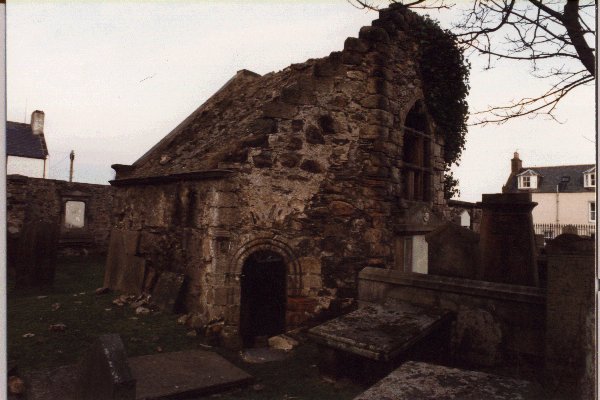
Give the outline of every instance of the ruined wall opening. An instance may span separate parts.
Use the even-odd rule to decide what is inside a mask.
[[[403,157],[402,186],[403,198],[407,200],[421,201],[430,202],[432,195],[432,181],[433,173],[431,161],[432,136],[427,127],[427,118],[423,103],[418,100],[407,114],[404,126]]]
[[[258,336],[272,336],[284,332],[287,294],[286,290],[287,268],[282,256],[272,251],[266,250],[259,250],[249,255],[242,266],[241,283],[240,320],[240,333],[243,339],[244,347],[253,347]]]

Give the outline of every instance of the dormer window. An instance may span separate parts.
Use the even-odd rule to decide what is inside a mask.
[[[517,175],[518,179],[518,189],[536,189],[538,186],[538,174],[531,170],[529,170]]]
[[[589,188],[595,188],[596,186],[596,168],[594,167],[586,171],[584,171],[584,187]]]

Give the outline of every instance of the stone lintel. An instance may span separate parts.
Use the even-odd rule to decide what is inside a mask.
[[[206,170],[189,172],[155,176],[151,176],[132,178],[110,180],[109,183],[113,186],[147,185],[163,184],[184,181],[204,180],[215,179],[224,179],[230,177],[236,171],[224,169],[215,169],[211,170]]]

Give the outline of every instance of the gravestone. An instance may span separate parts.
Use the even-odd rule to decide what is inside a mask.
[[[22,287],[35,287],[53,284],[56,265],[57,249],[59,234],[59,227],[57,223],[44,221],[29,221],[24,224],[19,237],[15,253],[11,255],[11,261],[14,260],[17,286]]]
[[[139,231],[124,231],[113,229],[110,236],[109,252],[107,256],[104,281],[104,287],[131,294],[140,294],[144,284],[145,268],[145,260],[141,257],[137,256],[137,246],[139,238]]]
[[[80,375],[78,385],[79,398],[90,400],[108,400],[112,399],[125,400],[134,400],[136,396],[136,381],[129,366],[124,346],[118,334],[108,334],[100,336],[86,354],[80,365]]]
[[[562,234],[547,244],[547,291],[546,314],[546,369],[551,380],[577,389],[579,398],[593,398],[595,384],[595,361],[596,347],[594,334],[595,318],[595,273],[594,240],[573,235]],[[575,392],[572,398],[576,398]]]
[[[428,244],[429,274],[470,279],[477,279],[480,266],[479,239],[479,235],[468,229],[451,222],[448,222],[425,236]]]
[[[475,371],[453,368],[421,362],[409,361],[391,373],[372,387],[358,396],[354,400],[402,400],[475,399],[498,400],[527,400],[544,398],[542,389],[539,385],[526,381]]]
[[[539,286],[539,281],[537,267],[533,223],[531,211],[538,204],[531,201],[531,193],[505,193],[501,194],[482,194],[482,201],[476,204],[482,208],[483,212],[480,230],[481,262],[483,271],[482,280],[486,281],[529,286]]]
[[[159,277],[152,293],[152,302],[158,306],[162,311],[175,312],[180,305],[182,298],[182,290],[184,282],[184,275],[165,271],[163,271]]]

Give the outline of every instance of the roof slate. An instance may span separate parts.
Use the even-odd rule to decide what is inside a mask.
[[[592,168],[595,164],[586,164],[584,165],[551,166],[545,167],[529,167],[521,168],[517,174],[511,175],[505,188],[505,192],[513,193],[526,191],[536,193],[556,193],[558,184],[559,191],[569,193],[594,191],[596,188],[584,188],[583,173]],[[517,175],[529,170],[531,170],[539,174],[538,187],[534,189],[519,190],[517,186]],[[568,177],[568,182],[563,181],[562,177]]]
[[[44,159],[49,155],[44,135],[34,135],[30,124],[7,121],[6,126],[6,154],[12,156],[16,156],[29,158]]]

